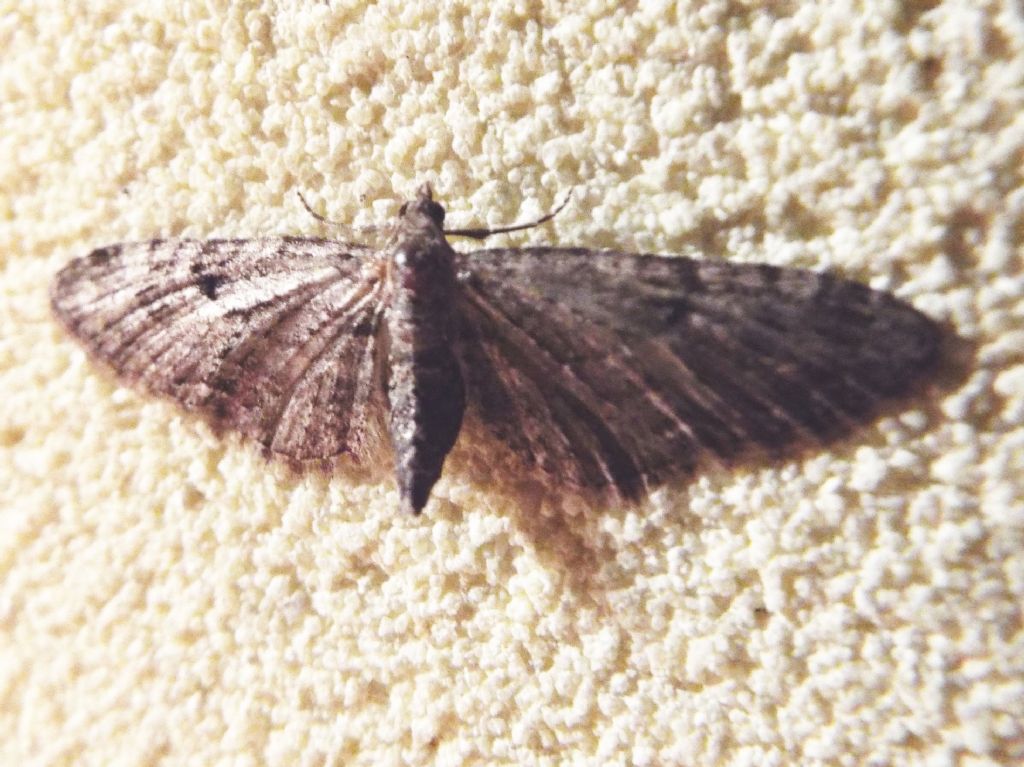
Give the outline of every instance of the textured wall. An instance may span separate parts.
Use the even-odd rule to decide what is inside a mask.
[[[1024,183],[1024,17],[1016,2],[661,3],[407,3],[40,3],[0,1],[0,733],[2,764],[545,764],[904,764],[1005,763],[1024,758],[1024,492]],[[422,180],[433,181],[454,225],[508,222],[543,212],[572,187],[576,200],[552,224],[505,241],[574,244],[822,268],[892,291],[956,330],[962,340],[935,386],[838,444],[789,462],[707,470],[691,483],[662,489],[637,508],[601,510],[562,502],[556,489],[503,474],[491,455],[460,442],[423,517],[398,516],[391,478],[294,477],[165,403],[118,387],[51,320],[46,296],[51,275],[68,260],[106,242],[161,236],[323,232],[296,200],[297,189],[334,220],[382,223]]]

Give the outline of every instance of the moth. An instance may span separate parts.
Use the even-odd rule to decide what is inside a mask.
[[[450,247],[446,234],[477,238],[538,225],[551,218],[498,229],[443,229],[445,212],[426,183],[401,208],[383,249],[315,237],[195,240],[163,239],[104,246],[64,267],[51,287],[52,308],[62,325],[117,376],[203,415],[217,430],[237,432],[295,467],[330,466],[338,456],[373,465],[392,460],[403,508],[420,514],[464,423],[472,420],[554,484],[608,498],[633,499],[674,476],[692,472],[702,456],[728,462],[752,448],[775,454],[804,441],[828,442],[871,417],[883,401],[900,396],[937,364],[940,336],[936,323],[892,295],[828,274],[769,266],[562,247],[491,248],[462,253]]]

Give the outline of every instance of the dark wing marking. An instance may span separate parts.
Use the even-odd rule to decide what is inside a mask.
[[[382,442],[384,409],[376,344],[383,276],[372,251],[346,252],[329,239],[272,238],[255,240],[164,240],[108,246],[69,264],[56,278],[50,298],[57,317],[91,352],[124,379],[142,385],[204,415],[216,427],[238,431],[292,462],[323,460],[348,451],[359,461],[374,457]]]
[[[512,449],[553,476],[583,488],[602,488],[630,498],[674,474],[691,470],[702,455],[727,461],[752,447],[778,454],[802,438],[829,441],[870,416],[881,400],[899,395],[938,361],[939,330],[931,320],[892,296],[831,275],[762,265],[721,263],[683,258],[554,248],[484,250],[458,255],[462,294],[462,347],[472,415]]]

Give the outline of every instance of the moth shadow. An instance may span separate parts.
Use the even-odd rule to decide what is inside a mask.
[[[628,499],[615,497],[595,488],[564,488],[556,477],[546,476],[494,439],[475,435],[460,443],[449,457],[449,475],[462,477],[481,494],[485,494],[491,506],[510,516],[514,529],[528,540],[534,556],[547,567],[565,577],[570,588],[581,597],[601,601],[601,594],[621,588],[639,574],[622,567],[621,560],[626,546],[621,533],[639,519],[644,530],[640,536],[653,550],[663,531],[649,524],[652,513],[659,519],[668,519],[692,532],[702,529],[707,521],[689,510],[688,481],[653,491],[651,495]],[[432,513],[429,505],[424,514]]]

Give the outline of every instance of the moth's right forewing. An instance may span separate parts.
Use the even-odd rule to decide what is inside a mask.
[[[375,352],[383,292],[380,269],[373,268],[373,251],[351,252],[333,241],[313,238],[269,238],[254,240],[162,240],[105,247],[69,264],[57,277],[51,295],[54,313],[91,353],[123,379],[169,397],[207,417],[217,428],[238,432],[259,442],[268,451],[295,462],[323,460],[347,452],[364,459],[379,451],[382,437],[379,357]]]

